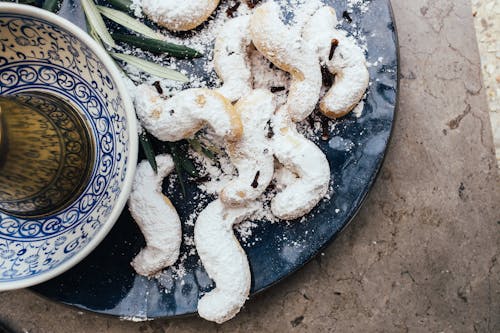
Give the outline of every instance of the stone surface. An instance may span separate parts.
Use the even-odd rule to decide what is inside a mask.
[[[495,144],[497,161],[500,165],[500,0],[472,0],[473,13],[477,36],[482,67],[483,80],[485,85],[486,93],[489,104],[491,121]]]
[[[221,326],[203,321],[197,317],[136,323],[85,313],[47,301],[26,290],[0,293],[0,319],[18,331],[43,332],[265,332],[500,332],[500,263],[498,258],[500,241],[500,183],[493,150],[493,144],[474,31],[470,3],[466,0],[393,0],[401,47],[401,86],[399,111],[390,148],[379,178],[362,210],[347,230],[318,257],[297,273],[249,302],[237,318]]]

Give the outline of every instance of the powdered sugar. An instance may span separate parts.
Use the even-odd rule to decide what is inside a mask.
[[[195,28],[204,22],[216,8],[219,3],[219,0],[185,0],[181,1],[171,0],[143,0],[139,3],[144,13],[153,21],[159,25],[173,31],[187,31]]]
[[[259,207],[258,202],[250,202],[246,205],[235,207],[228,207],[218,199],[209,204],[200,214],[195,225],[194,235],[197,251],[207,273],[216,282],[216,288],[203,295],[198,302],[198,313],[203,318],[220,323],[230,319],[238,313],[248,297],[251,283],[251,274],[246,254],[233,234],[233,226],[250,217]]]
[[[224,83],[217,91],[233,102],[234,102],[247,95],[252,89],[251,71],[249,67],[248,53],[248,49],[251,43],[249,28],[250,19],[250,15],[245,15],[233,19],[227,22],[221,29],[218,34],[215,45],[214,62],[214,66],[217,73],[220,78]]]
[[[366,13],[369,9],[369,5],[371,2],[371,0],[348,0],[348,9],[351,13],[355,7],[356,8],[359,9],[361,13]]]
[[[226,145],[212,129],[207,129],[199,136],[206,146],[212,145],[221,151],[215,161],[204,155],[189,149],[189,157],[194,160],[204,181],[198,185],[200,192],[192,200],[196,202],[196,207],[182,223],[186,226],[192,227],[199,215],[221,190],[237,177],[238,173],[225,151]],[[168,80],[159,80],[166,96],[171,96],[184,89],[198,87],[217,87],[222,84],[214,71],[214,61],[171,61],[165,57],[157,56],[135,49],[128,49],[124,51],[156,61],[186,74],[191,78],[190,83],[185,85]],[[260,240],[253,235],[253,230],[263,221],[278,222],[270,207],[271,199],[275,197],[277,192],[284,189],[283,185],[297,180],[297,176],[276,162],[275,182],[256,200],[259,206],[247,221],[235,227],[238,236],[245,246],[251,246]],[[290,75],[274,66],[251,45],[248,52],[253,88],[271,89],[274,93],[277,105],[281,106],[286,103],[291,84]],[[164,30],[165,40],[189,46],[204,52],[206,59],[213,59],[213,46],[217,34],[229,18],[226,14],[227,8],[233,5],[235,1],[223,1],[214,18],[209,20],[202,28],[182,36]],[[319,0],[290,0],[286,11],[294,13],[288,23],[297,31],[301,31],[306,23],[321,5]],[[323,133],[331,133],[338,122],[331,120],[325,120],[315,113],[297,126],[298,132],[315,142],[319,142]],[[177,264],[156,277],[160,280],[165,279],[167,275],[180,280],[186,273],[184,264],[189,257],[195,254],[193,234],[185,234],[182,240],[187,250],[183,252]],[[153,83],[157,78],[147,76],[128,66],[129,75],[137,82]],[[369,1],[349,1],[349,9],[358,8],[362,11],[368,8]],[[282,249],[283,255],[293,261],[293,249],[304,244],[290,244]],[[243,2],[233,15],[238,17],[252,12]],[[173,189],[177,180],[177,175],[171,175],[168,181],[169,191]],[[355,110],[355,116],[360,117],[363,109],[362,103]],[[324,196],[327,201],[333,192],[333,186],[329,184],[328,193]],[[364,41],[355,28],[356,43]],[[327,90],[322,89],[321,97]]]
[[[195,69],[194,65],[181,60],[173,62],[160,56],[155,56],[137,49],[126,51],[142,57],[150,58],[154,61],[168,66],[173,69],[177,69],[189,76],[191,80],[189,84],[185,85],[168,80],[159,80],[166,96],[170,96],[187,87],[201,87],[221,85],[214,69],[214,64],[211,60],[204,64],[201,72]],[[167,41],[190,46],[205,53],[205,58],[211,59],[213,55],[213,46],[218,33],[230,18],[226,13],[227,9],[234,5],[235,1],[225,1],[220,4],[215,17],[207,22],[202,29],[188,33],[189,36],[180,36],[165,30],[162,31]],[[273,66],[261,53],[250,47],[249,56],[253,80],[253,87],[267,89],[274,86],[276,102],[279,107],[286,102],[287,92],[290,87],[290,76],[285,72]],[[190,152],[200,166],[202,175],[207,175],[210,180],[203,182],[198,186],[205,195],[194,199],[203,202],[200,206],[206,205],[206,200],[217,193],[236,177],[237,172],[226,154],[219,154],[217,162],[195,152]],[[293,14],[289,25],[300,32],[306,23],[322,4],[320,0],[290,0],[286,11]],[[312,122],[305,121],[298,125],[299,132],[304,134],[309,139],[318,142],[321,138],[325,122],[316,116],[312,116]],[[259,213],[261,217],[273,221],[277,221],[266,204],[275,193],[267,193],[258,199],[262,202],[263,209]],[[126,71],[137,81],[155,82],[157,78],[146,76],[129,66]],[[348,10],[351,11],[357,8],[363,12],[367,11],[369,1],[348,1]],[[236,17],[253,13],[243,1],[238,8],[232,15]],[[238,229],[245,239],[249,239],[254,224],[242,224]],[[187,225],[193,225],[197,214],[192,213],[187,221],[183,221]],[[327,130],[331,131],[336,126],[336,121],[326,121]],[[207,131],[207,140],[214,144],[214,137]],[[357,106],[357,117],[362,111],[362,106]],[[174,179],[173,184],[176,178],[175,174],[170,179]],[[327,91],[323,87],[322,94]],[[356,41],[360,43],[360,37]],[[219,143],[219,147],[225,147]]]
[[[320,109],[327,117],[334,118],[342,117],[352,110],[359,102],[363,96],[368,86],[369,80],[369,74],[366,65],[365,57],[362,49],[357,46],[353,37],[347,37],[345,32],[334,28],[337,23],[337,19],[335,11],[330,7],[323,7],[317,10],[307,23],[304,29],[304,36],[308,42],[318,55],[322,64],[326,65],[329,72],[336,76],[332,86],[322,99],[320,103]]]
[[[130,54],[156,62],[172,69],[178,70],[190,78],[190,82],[186,85],[167,79],[160,79],[143,73],[131,66],[126,67],[127,72],[135,82],[146,82],[150,84],[158,80],[168,97],[178,91],[188,88],[211,87],[221,86],[221,81],[215,72],[213,61],[206,61],[206,59],[213,59],[215,39],[222,28],[231,17],[226,14],[227,10],[239,1],[231,1],[222,1],[212,18],[205,22],[203,28],[181,34],[173,33],[165,29],[160,30],[164,40],[170,42],[191,47],[204,53],[204,58],[190,61],[180,60],[173,60],[168,57],[154,55],[136,48],[124,47],[118,50],[124,53]],[[277,87],[286,86],[288,91],[289,83],[288,75],[282,71],[274,68],[267,72],[269,62],[261,62],[262,66],[254,66],[262,56],[257,51],[258,58],[251,59],[252,65],[252,75],[254,79],[254,88],[270,87],[264,83],[269,82],[272,86]],[[287,0],[286,12],[291,14],[290,28],[300,31],[307,21],[322,4],[321,0]],[[349,0],[348,5],[348,11],[360,10],[364,14],[369,8],[370,0]],[[353,22],[351,32],[357,43],[366,52],[366,39],[362,31]],[[245,1],[241,1],[235,12],[231,15],[235,17],[252,14],[252,10],[247,5]],[[140,17],[140,11],[139,0],[134,0],[133,6],[136,10],[136,15]],[[274,75],[265,75],[264,80],[259,80],[260,74],[267,73]],[[284,95],[287,91],[280,91],[279,95]],[[341,19],[342,13],[336,15]]]
[[[181,223],[178,215],[170,200],[161,193],[161,185],[162,181],[174,168],[174,164],[172,158],[168,155],[157,155],[156,160],[158,167],[157,173],[155,173],[147,161],[143,161],[138,165],[131,194],[128,202],[130,212],[136,222],[140,228],[146,240],[146,247],[132,260],[132,265],[138,274],[149,276],[168,266],[172,265],[178,259],[181,240]]]
[[[218,136],[229,142],[240,140],[242,133],[242,126],[241,121],[230,102],[223,96],[211,90],[202,88],[194,88],[181,91],[169,99],[163,99],[151,85],[143,84],[137,88],[135,96],[136,113],[143,127],[150,133],[160,140],[173,142],[188,138],[206,126],[210,126]]]
[[[300,31],[284,23],[280,17],[280,7],[276,2],[270,1],[257,8],[251,17],[250,24],[250,32],[254,46],[268,59],[277,67],[291,74],[291,80],[287,100],[284,106],[291,117],[293,121],[300,121],[306,118],[314,109],[319,97],[322,83],[320,67],[316,54],[312,48],[302,39]]]

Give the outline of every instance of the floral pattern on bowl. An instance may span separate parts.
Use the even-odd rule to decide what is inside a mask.
[[[7,4],[0,4],[0,96],[34,92],[49,93],[67,101],[84,114],[95,141],[95,161],[90,180],[78,199],[56,214],[34,219],[25,219],[0,212],[0,290],[24,287],[42,282],[64,271],[82,259],[98,244],[111,228],[126,202],[137,158],[137,131],[132,105],[119,76],[117,69],[107,54],[81,30],[53,14],[26,6]]]

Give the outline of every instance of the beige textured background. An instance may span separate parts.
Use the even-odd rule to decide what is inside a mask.
[[[19,332],[107,332],[118,333],[141,332],[458,332],[500,332],[500,265],[498,261],[500,236],[500,182],[496,165],[485,91],[480,74],[481,68],[469,0],[393,0],[401,47],[401,82],[400,107],[390,148],[380,176],[361,212],[343,235],[320,256],[290,278],[249,302],[237,318],[221,326],[193,318],[136,323],[85,313],[43,300],[27,291],[0,293],[0,317]]]
[[[500,165],[500,0],[472,0],[473,13],[481,60],[484,84],[490,110],[490,114],[496,150],[496,156],[498,164]]]

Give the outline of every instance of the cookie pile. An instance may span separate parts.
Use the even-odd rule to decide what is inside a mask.
[[[233,231],[233,225],[252,218],[260,206],[257,199],[264,193],[273,179],[277,182],[278,191],[270,203],[272,214],[282,220],[294,220],[310,212],[327,193],[331,174],[327,158],[317,146],[297,131],[296,124],[309,116],[319,104],[320,111],[329,118],[343,117],[361,101],[369,82],[369,76],[363,51],[343,31],[336,28],[338,24],[335,11],[329,6],[320,7],[301,29],[291,27],[283,22],[279,5],[271,0],[253,9],[251,14],[232,18],[220,30],[215,44],[214,57],[215,70],[224,84],[218,89],[195,88],[182,91],[167,99],[163,98],[152,86],[144,84],[138,87],[135,96],[136,112],[143,127],[158,139],[164,141],[176,141],[189,138],[206,126],[225,142],[225,149],[239,174],[221,190],[217,199],[209,204],[199,215],[196,221],[194,238],[197,251],[203,265],[216,287],[199,299],[198,310],[201,317],[219,323],[229,320],[238,313],[249,295],[251,276],[248,260]],[[145,161],[139,165],[129,204],[130,210],[145,237],[147,245],[131,263],[139,274],[150,276],[174,263],[178,256],[182,237],[179,217],[171,203],[161,192],[161,182],[173,168],[171,158],[167,155],[156,156],[159,168],[157,175]],[[165,9],[156,8],[158,1],[143,0],[142,7],[146,14],[169,29],[176,30],[189,30],[201,24],[217,6],[218,1],[193,1],[175,2],[163,1]],[[279,103],[271,89],[254,89],[249,50],[256,50],[274,66],[289,74],[290,82],[285,103]],[[336,79],[323,97],[321,91],[323,87],[322,68],[326,68]],[[276,177],[276,167],[288,170],[292,177]],[[192,18],[189,23],[178,18]]]

